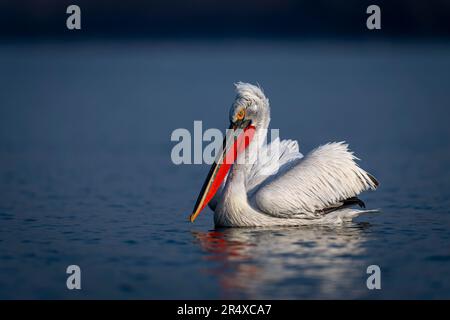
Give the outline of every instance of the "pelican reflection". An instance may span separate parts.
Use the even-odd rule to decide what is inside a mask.
[[[360,297],[367,292],[365,281],[367,264],[364,244],[368,235],[368,224],[359,223],[340,227],[312,226],[301,228],[280,227],[276,228],[233,228],[217,229],[207,232],[192,231],[193,236],[205,253],[204,259],[208,261],[202,271],[217,277],[223,298],[251,298],[255,299],[274,298],[329,298],[344,297],[353,298]]]

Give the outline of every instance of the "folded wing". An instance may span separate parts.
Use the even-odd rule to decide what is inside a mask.
[[[357,158],[348,149],[348,145],[343,142],[331,143],[319,147],[311,152],[288,170],[272,176],[261,184],[252,197],[252,202],[262,211],[272,216],[288,218],[303,217],[316,217],[325,213],[329,208],[334,208],[347,199],[354,197],[363,191],[370,189],[376,189],[378,183],[375,178],[359,167],[355,162]]]
[[[247,167],[246,178],[246,189],[249,196],[265,181],[269,178],[283,171],[296,161],[302,158],[303,156],[299,151],[298,141],[288,139],[286,140],[281,140],[278,138],[268,144],[263,145],[259,151],[256,160],[252,165]]]

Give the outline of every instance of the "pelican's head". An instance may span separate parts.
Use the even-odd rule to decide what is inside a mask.
[[[230,120],[231,124],[238,128],[242,128],[243,124],[250,124],[259,129],[267,129],[270,121],[270,114],[269,101],[264,94],[260,87],[248,83],[238,82],[235,85],[237,95],[230,109]]]
[[[267,129],[270,119],[269,103],[263,92],[259,87],[246,83],[239,82],[235,84],[237,95],[230,111],[230,122],[231,136],[227,132],[227,137],[224,141],[222,151],[214,163],[213,163],[199,195],[192,214],[189,216],[192,223],[200,213],[214,196],[227,175],[231,166],[234,162],[239,154],[242,153],[251,142],[255,131],[259,129]]]

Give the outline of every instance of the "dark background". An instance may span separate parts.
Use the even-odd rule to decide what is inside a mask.
[[[65,27],[66,9],[69,4],[78,4],[82,11],[82,32],[77,33],[78,37],[106,36],[111,37],[136,37],[140,36],[159,37],[269,37],[360,36],[369,36],[365,27],[367,6],[377,3],[382,9],[382,32],[371,33],[369,37],[448,37],[450,33],[450,2],[445,0],[433,0],[429,1],[417,0],[367,1],[350,0],[342,1],[250,0],[241,1],[235,0],[220,1],[198,0],[141,1],[137,0],[121,1],[116,0],[104,1],[81,0],[77,1],[28,0],[18,1],[0,1],[0,37],[47,37],[62,36],[69,31]]]

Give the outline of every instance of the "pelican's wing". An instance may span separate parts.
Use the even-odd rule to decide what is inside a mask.
[[[286,170],[297,160],[301,159],[303,156],[299,151],[298,141],[292,140],[281,140],[277,138],[268,145],[264,144],[261,148],[253,161],[251,166],[247,166],[246,179],[246,189],[250,197],[266,179],[276,174]],[[220,187],[208,205],[214,211],[223,194],[223,190],[229,174],[227,174]]]
[[[246,189],[249,194],[251,194],[268,178],[282,171],[296,160],[300,160],[303,156],[299,151],[298,142],[294,140],[281,140],[277,138],[269,144],[263,145],[259,151],[257,157],[252,166],[247,167],[246,178]]]
[[[337,206],[345,200],[354,197],[363,191],[370,189],[376,189],[378,182],[369,174],[360,168],[355,162],[356,157],[348,149],[348,145],[343,142],[338,143],[330,143],[319,147],[311,152],[297,164],[285,172],[279,174],[265,181],[254,195],[252,201],[261,211],[273,216],[291,218],[298,216],[316,217],[321,215],[329,209]]]

